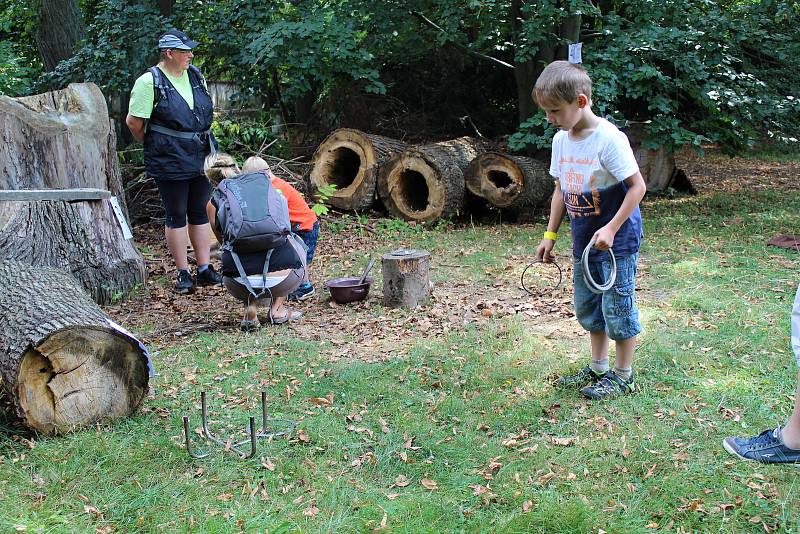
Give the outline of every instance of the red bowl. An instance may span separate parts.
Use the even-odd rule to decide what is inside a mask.
[[[327,281],[325,285],[329,290],[334,301],[340,304],[364,300],[367,296],[373,279],[369,277],[365,279],[364,283],[359,284],[360,277],[346,277],[344,278],[339,278]]]

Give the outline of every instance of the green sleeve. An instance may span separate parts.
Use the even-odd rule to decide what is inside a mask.
[[[145,119],[149,119],[153,110],[154,100],[153,78],[151,72],[146,72],[135,81],[130,97],[129,108],[128,113],[133,116]]]

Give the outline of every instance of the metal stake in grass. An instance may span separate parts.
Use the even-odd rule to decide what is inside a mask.
[[[226,451],[233,451],[242,459],[249,459],[255,457],[257,450],[257,439],[270,439],[290,434],[296,427],[296,421],[287,419],[271,418],[267,416],[266,392],[261,393],[262,426],[259,432],[256,432],[254,417],[249,417],[249,434],[247,439],[236,443],[231,439],[225,440],[214,435],[209,428],[208,419],[208,412],[206,396],[207,391],[201,391],[201,401],[202,429],[200,435],[208,441],[221,447]],[[211,452],[195,452],[192,447],[189,426],[189,416],[183,416],[186,449],[191,458],[202,459],[209,456]],[[284,424],[285,428],[281,430],[268,429],[268,422]],[[240,447],[250,443],[250,452],[245,452]]]

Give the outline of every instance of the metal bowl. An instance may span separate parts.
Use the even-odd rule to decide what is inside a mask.
[[[329,290],[334,301],[339,304],[343,304],[363,300],[367,297],[373,278],[367,277],[363,283],[359,284],[360,277],[345,277],[327,281],[325,285]]]

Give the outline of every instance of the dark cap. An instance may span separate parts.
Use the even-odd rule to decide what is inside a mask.
[[[167,49],[190,50],[196,47],[200,43],[189,39],[187,35],[181,31],[176,29],[171,29],[164,34],[159,38],[158,45],[158,49]]]

